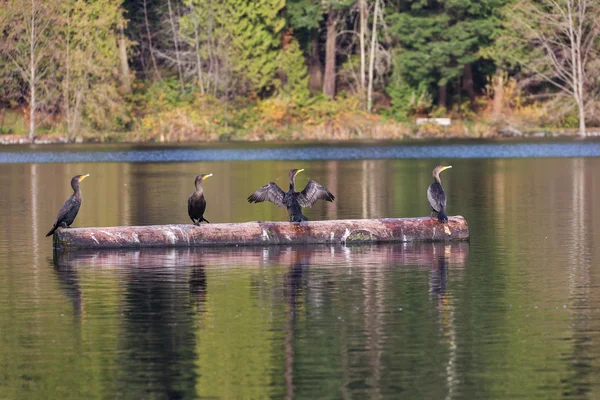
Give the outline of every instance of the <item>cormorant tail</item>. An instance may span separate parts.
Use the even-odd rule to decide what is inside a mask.
[[[211,223],[203,217],[202,217],[200,221],[199,219],[199,223],[201,223],[203,221],[207,223]]]
[[[309,221],[309,219],[301,213],[293,215],[292,222],[298,222]]]
[[[443,223],[448,222],[448,218],[445,212],[445,210],[440,210],[438,213],[438,221]]]
[[[54,233],[58,226],[54,225],[56,226],[53,226],[51,230],[46,234],[46,237],[50,236]]]

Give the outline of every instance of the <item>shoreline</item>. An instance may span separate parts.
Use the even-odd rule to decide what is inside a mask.
[[[64,135],[51,134],[38,136],[33,142],[28,139],[27,135],[19,134],[10,134],[0,135],[0,146],[23,145],[92,144],[181,144],[220,143],[257,143],[261,142],[270,143],[282,142],[286,143],[315,142],[350,142],[371,141],[375,142],[398,141],[415,141],[413,142],[436,140],[452,141],[457,140],[498,140],[509,139],[522,140],[559,138],[570,139],[579,139],[583,140],[600,137],[600,129],[589,131],[585,138],[580,138],[576,132],[563,130],[559,131],[552,131],[541,129],[536,129],[525,133],[514,129],[505,132],[493,132],[488,135],[476,136],[464,134],[435,135],[435,136],[425,134],[380,136],[364,135],[354,137],[326,136],[299,138],[273,135],[262,137],[244,137],[210,138],[204,137],[195,139],[187,138],[183,140],[170,140],[166,139],[158,140],[154,138],[146,139],[136,138],[134,134],[106,136],[88,136],[78,137],[74,140],[70,140]]]

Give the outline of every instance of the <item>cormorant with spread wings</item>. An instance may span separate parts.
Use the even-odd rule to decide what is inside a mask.
[[[302,207],[310,207],[319,200],[324,200],[332,202],[336,197],[323,186],[313,180],[309,180],[305,188],[301,192],[297,192],[295,188],[295,179],[296,175],[305,169],[292,169],[289,173],[289,190],[285,193],[276,183],[272,182],[265,185],[248,197],[248,202],[255,203],[269,201],[277,205],[282,208],[287,208],[290,222],[297,222],[308,221],[308,218],[302,214]]]

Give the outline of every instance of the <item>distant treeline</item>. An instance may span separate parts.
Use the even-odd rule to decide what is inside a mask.
[[[600,77],[600,1],[592,0],[129,0],[2,0],[0,12],[0,109],[20,112],[32,138],[37,127],[66,132],[72,139],[82,132],[150,131],[163,129],[157,117],[179,119],[186,115],[189,130],[196,131],[226,123],[228,127],[250,128],[274,117],[278,123],[332,120],[353,106],[360,113],[373,113],[387,120],[409,121],[415,116],[451,116],[469,120],[484,116],[491,121],[506,121],[511,113],[534,124],[577,128],[585,135],[585,123],[598,124]]]

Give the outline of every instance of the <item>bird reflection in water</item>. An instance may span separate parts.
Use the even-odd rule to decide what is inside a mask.
[[[68,252],[54,251],[52,263],[54,272],[57,278],[61,290],[72,303],[73,307],[73,315],[75,320],[79,321],[83,313],[83,298],[81,289],[80,280],[77,270],[68,262],[71,254],[73,254]]]
[[[189,289],[191,298],[194,303],[195,308],[198,314],[203,316],[207,311],[206,307],[207,291],[207,279],[204,265],[200,264],[196,265],[190,266]]]
[[[468,243],[458,244],[432,243],[432,250],[431,267],[429,277],[429,286],[430,296],[435,300],[440,328],[444,338],[443,342],[447,344],[449,352],[446,366],[447,398],[452,398],[458,380],[456,367],[457,347],[457,333],[456,333],[454,309],[452,302],[452,297],[447,293],[448,271],[449,258],[453,258],[454,262],[463,267],[468,253]]]
[[[450,251],[450,245],[447,246],[443,243],[432,243],[432,261],[431,270],[429,276],[429,283],[430,293],[433,295],[441,295],[437,297],[443,297],[445,293],[447,286],[448,271],[447,267],[448,261],[446,255],[446,250]]]
[[[295,352],[294,347],[296,332],[297,311],[299,307],[302,307],[303,297],[302,299],[304,285],[303,281],[305,269],[309,266],[310,258],[310,252],[302,248],[298,248],[291,250],[293,253],[293,262],[290,267],[285,280],[286,310],[286,335],[284,340],[285,354],[285,370],[286,398],[291,399],[295,398],[294,391],[294,356]]]
[[[195,371],[196,326],[192,304],[188,300],[191,294],[195,299],[197,310],[203,311],[205,306],[207,282],[203,264],[199,263],[202,253],[198,251],[166,249],[145,249],[133,251],[108,250],[104,251],[58,252],[54,254],[54,269],[63,291],[72,301],[76,316],[83,314],[83,299],[78,270],[88,268],[101,268],[103,272],[110,269],[118,270],[119,283],[108,286],[109,290],[116,290],[119,294],[119,329],[116,346],[119,350],[116,357],[119,370],[116,375],[127,376],[128,380],[118,380],[116,390],[126,398],[194,398],[197,375]],[[98,279],[110,278],[101,273]],[[89,318],[99,318],[97,314]]]

